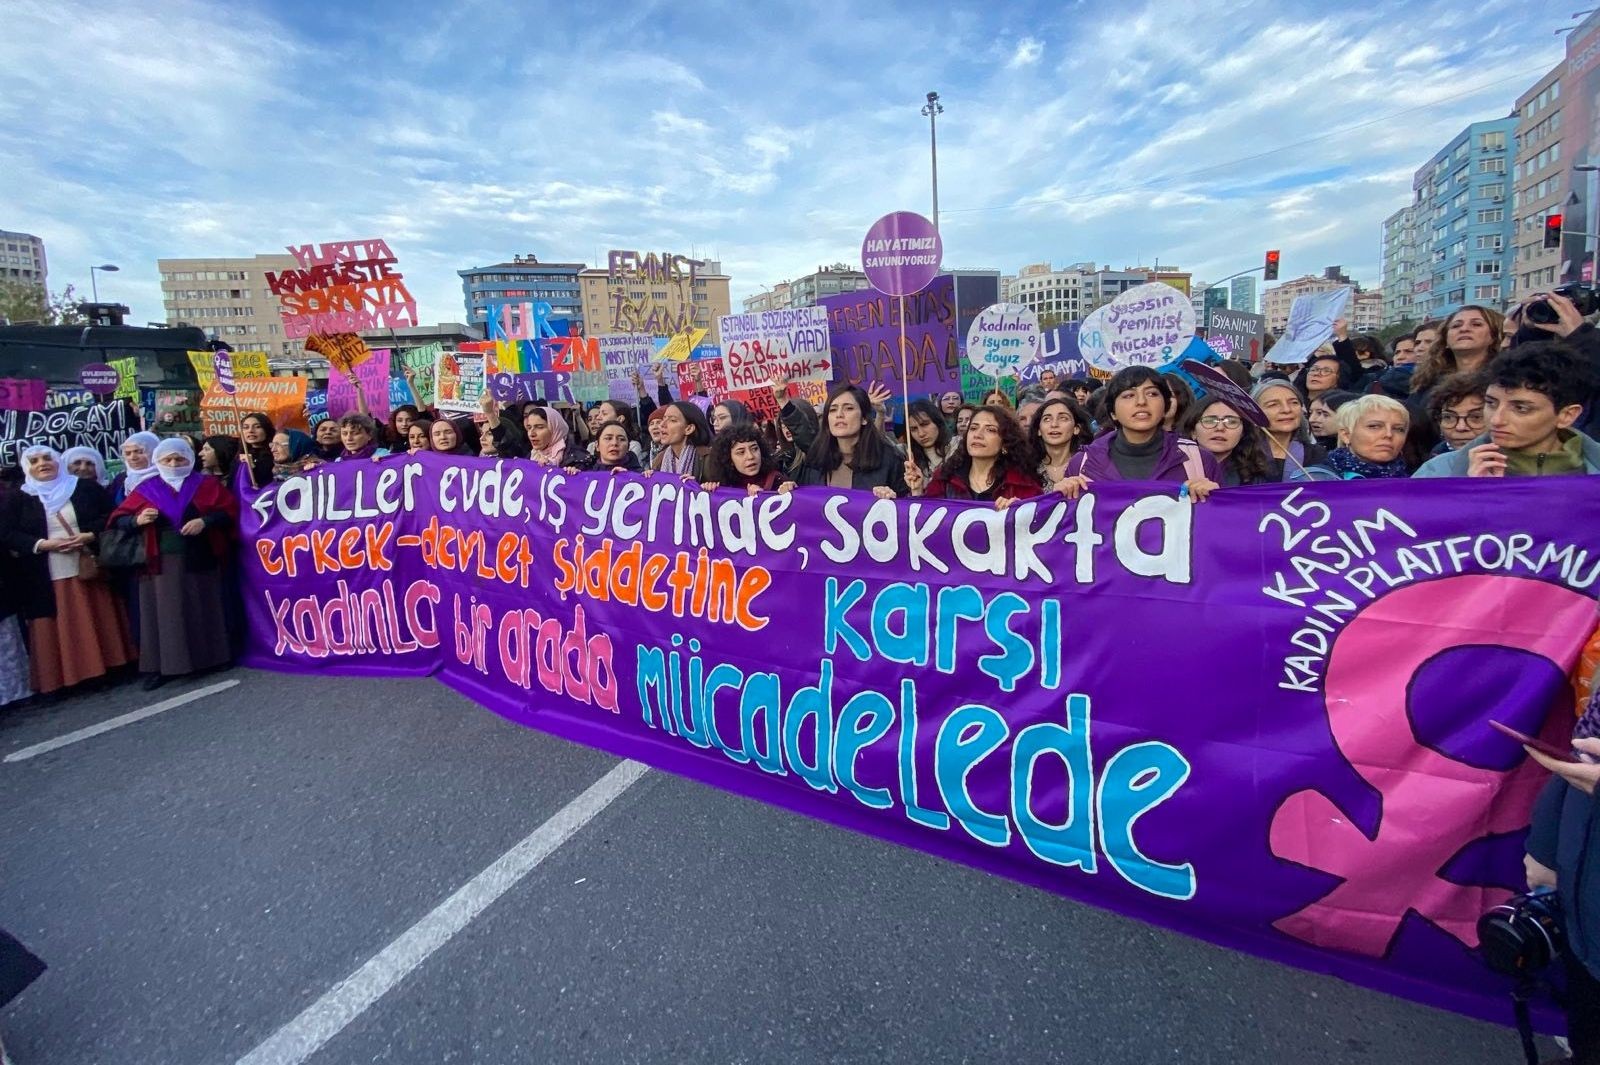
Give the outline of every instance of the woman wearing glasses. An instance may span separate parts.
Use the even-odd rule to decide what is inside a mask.
[[[1207,402],[1197,403],[1190,411],[1179,431],[1184,435],[1193,439],[1214,458],[1221,469],[1219,484],[1223,487],[1257,484],[1273,481],[1267,458],[1268,446],[1262,429],[1247,419],[1231,404],[1219,398],[1212,398]]]
[[[1431,454],[1437,455],[1457,450],[1483,434],[1486,425],[1485,412],[1486,380],[1478,375],[1457,373],[1442,378],[1429,395],[1429,409],[1438,425],[1442,439]]]

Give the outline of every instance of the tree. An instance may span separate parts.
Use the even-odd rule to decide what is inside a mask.
[[[14,323],[24,322],[51,325],[81,325],[86,320],[76,307],[80,300],[70,283],[63,291],[52,295],[44,288],[29,282],[14,280],[0,280],[0,317]]]
[[[1379,340],[1387,346],[1392,344],[1395,338],[1414,331],[1420,323],[1408,318],[1398,322],[1384,327],[1376,334]]]

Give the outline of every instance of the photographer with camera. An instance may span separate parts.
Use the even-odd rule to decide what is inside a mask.
[[[1519,308],[1520,323],[1512,339],[1513,346],[1540,340],[1561,339],[1575,352],[1586,371],[1586,389],[1581,401],[1583,413],[1572,428],[1592,438],[1600,438],[1600,330],[1584,319],[1600,310],[1600,290],[1593,285],[1581,283],[1565,286],[1552,292],[1536,294]]]
[[[1592,697],[1574,732],[1572,761],[1556,758],[1528,746],[1525,751],[1554,774],[1537,800],[1527,844],[1525,862],[1530,890],[1553,889],[1559,896],[1567,982],[1565,1004],[1573,1062],[1577,1065],[1600,1065],[1600,805],[1595,794],[1600,778],[1600,696]]]

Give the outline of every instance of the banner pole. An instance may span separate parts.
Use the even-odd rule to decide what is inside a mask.
[[[906,454],[908,458],[912,456],[912,442],[910,436],[909,397],[909,386],[907,356],[908,343],[906,331],[904,294],[897,297],[899,301],[900,343],[899,351],[902,382],[902,390]]]
[[[242,417],[235,388],[235,392],[229,393],[236,418],[237,435],[241,450],[241,461],[245,467],[252,490],[259,489],[253,470],[253,464],[250,459],[247,445],[243,437]]]

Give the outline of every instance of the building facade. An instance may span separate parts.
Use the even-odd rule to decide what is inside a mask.
[[[1012,279],[1001,279],[1003,297],[1006,301],[1021,304],[1030,308],[1043,320],[1057,324],[1070,321],[1080,321],[1084,315],[1083,302],[1085,275],[1078,267],[1056,269],[1049,263],[1024,265]]]
[[[47,264],[43,239],[31,234],[0,230],[0,279],[34,285],[48,292]]]
[[[1470,124],[1415,173],[1413,187],[1423,261],[1418,270],[1429,283],[1424,291],[1414,291],[1413,309],[1429,318],[1440,318],[1463,304],[1481,304],[1500,309],[1510,301],[1512,288],[1511,245],[1515,234],[1509,187],[1517,120],[1515,116]]]
[[[1133,268],[1115,271],[1108,268],[1098,269],[1094,263],[1084,263],[1076,267],[1084,274],[1083,293],[1083,314],[1085,315],[1111,301],[1129,289],[1146,283],[1150,280],[1148,271],[1142,268]]]
[[[582,328],[586,325],[578,275],[587,268],[583,263],[541,263],[535,255],[515,255],[513,261],[457,271],[461,278],[468,324],[482,328],[487,322],[489,307],[500,304],[544,301],[550,304],[553,317],[568,320]]]
[[[720,262],[695,260],[679,255],[612,250],[606,267],[586,268],[579,273],[585,330],[589,335],[632,334],[671,336],[690,326],[709,330],[709,341],[720,342],[716,319],[731,313],[730,277],[722,272]]]
[[[1376,333],[1384,324],[1384,312],[1385,304],[1384,293],[1379,289],[1357,291],[1352,295],[1348,314],[1349,329],[1353,334]]]
[[[303,363],[306,358],[302,342],[285,337],[278,298],[269,289],[265,276],[267,272],[277,273],[299,267],[292,255],[285,253],[241,258],[158,259],[158,266],[166,324],[173,326],[194,326],[203,330],[209,339],[221,339],[237,350],[262,350],[272,359]]]
[[[1247,313],[1256,313],[1258,286],[1256,277],[1247,275],[1231,280],[1228,305],[1230,309]]]
[[[1419,242],[1418,209],[1416,204],[1409,204],[1387,218],[1383,224],[1382,267],[1383,325],[1391,325],[1406,321],[1420,322],[1426,318],[1425,309],[1418,308],[1418,298],[1425,304],[1427,291],[1431,289],[1431,272],[1421,269],[1424,263]]]
[[[1562,205],[1569,190],[1569,167],[1580,159],[1564,157],[1562,78],[1563,64],[1548,72],[1517,100],[1516,152],[1513,165],[1511,210],[1513,215],[1511,266],[1514,275],[1511,299],[1519,302],[1538,291],[1545,291],[1559,283],[1563,248],[1543,248],[1545,218],[1552,213],[1564,214],[1564,229],[1575,228]],[[1576,251],[1580,241],[1563,242]]]

